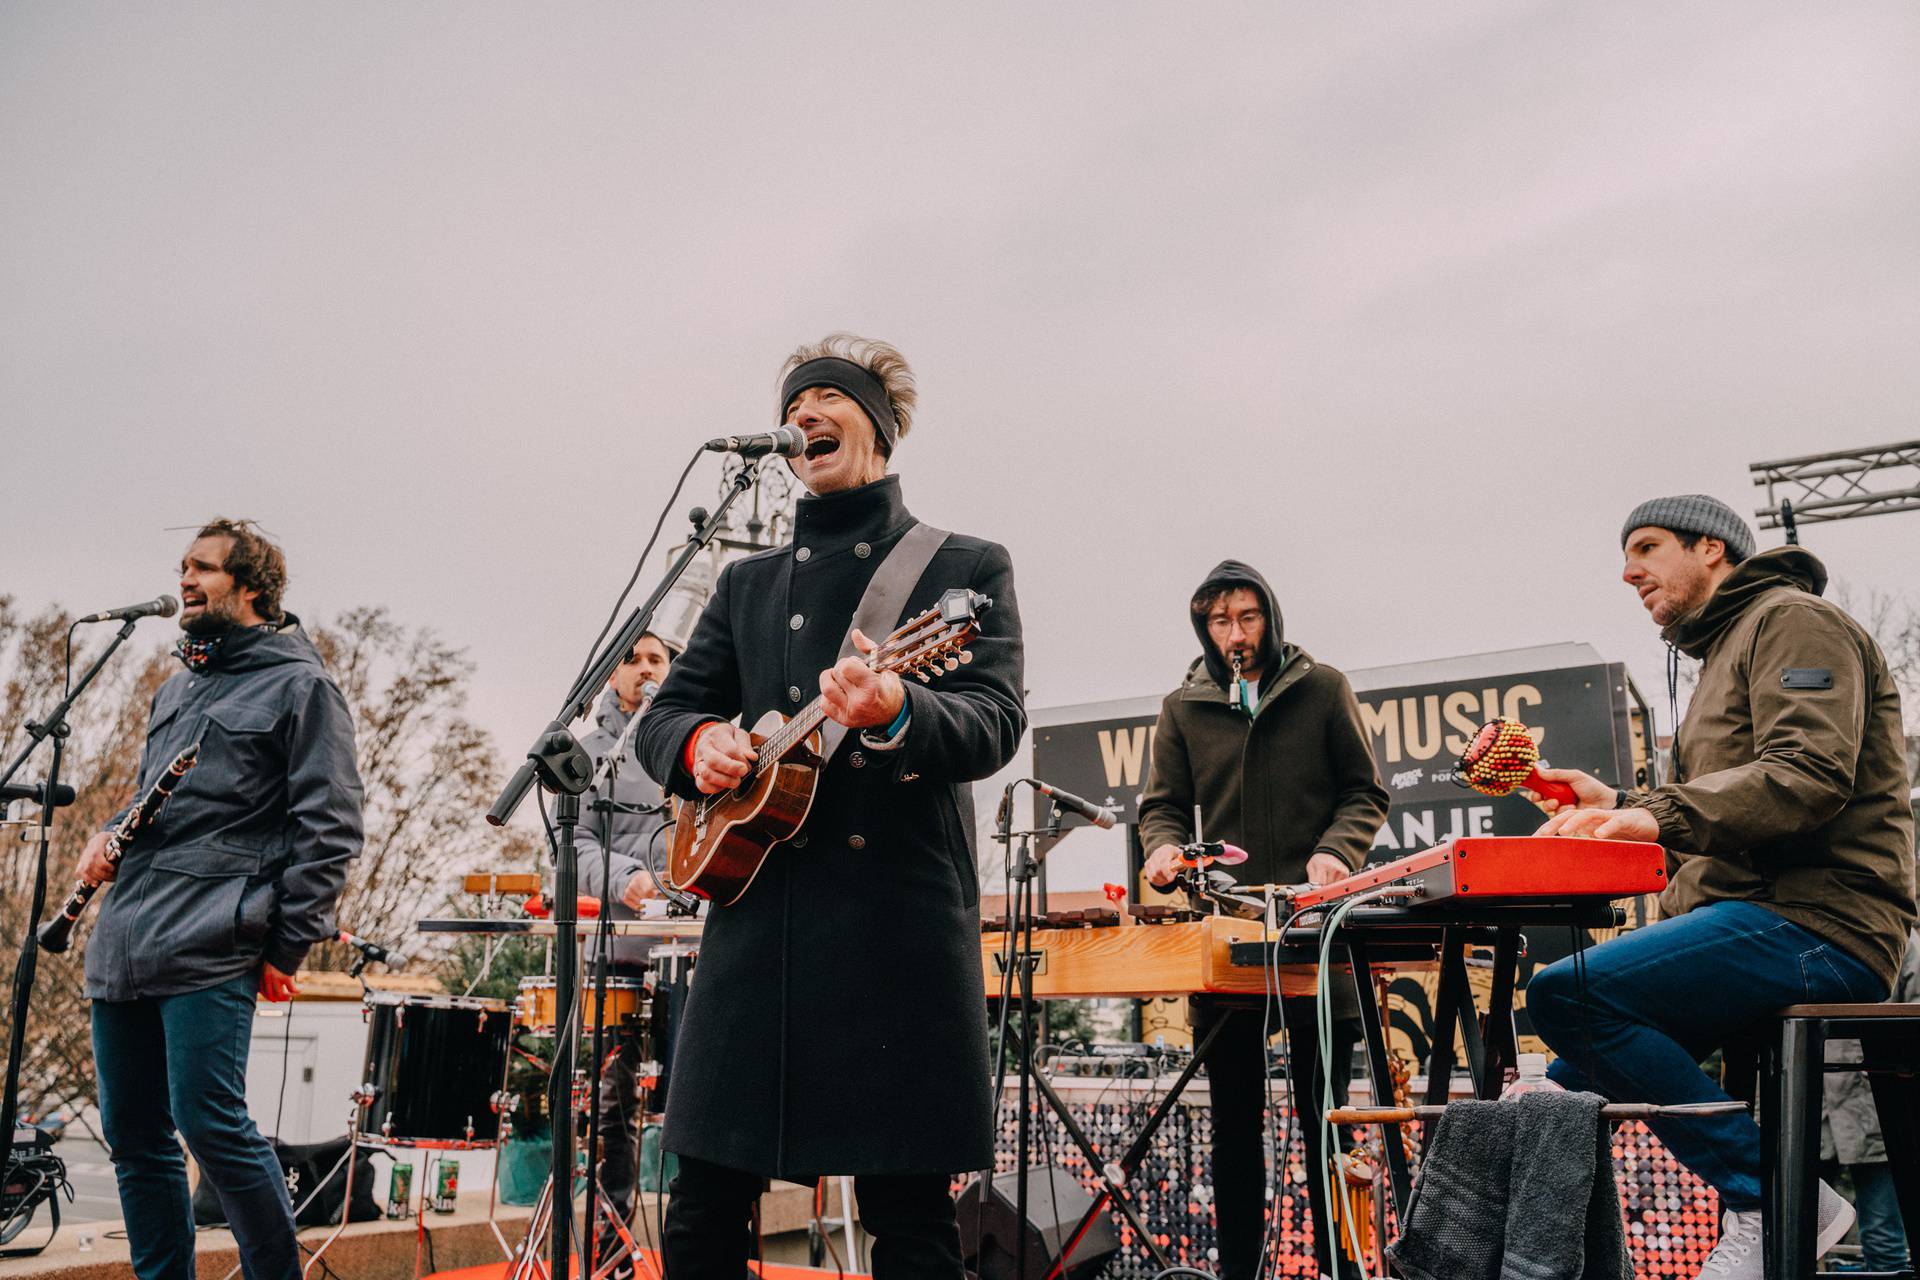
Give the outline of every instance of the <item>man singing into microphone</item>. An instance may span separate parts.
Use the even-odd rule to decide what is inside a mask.
[[[602,899],[602,909],[616,919],[633,919],[647,899],[660,896],[650,867],[665,864],[662,839],[665,828],[662,790],[645,772],[629,741],[608,796],[597,787],[584,794],[577,838],[580,893]],[[636,1036],[622,1036],[617,1053],[601,1075],[599,1129],[605,1140],[601,1187],[623,1217],[632,1212],[638,1156],[640,1108],[636,1087],[641,1046]],[[610,677],[595,715],[595,729],[581,742],[598,771],[621,740],[632,717],[642,713],[670,669],[673,653],[659,635],[645,632]],[[609,968],[610,976],[645,981],[651,941],[643,937],[614,937]],[[617,1241],[609,1233],[595,1254],[599,1258],[610,1252]]]
[[[194,1275],[194,1232],[180,1136],[216,1192],[236,1240],[246,1280],[295,1280],[300,1270],[289,1197],[280,1164],[247,1112],[246,1067],[257,995],[278,1002],[295,994],[294,975],[311,945],[335,936],[334,905],[362,842],[362,794],[349,709],[297,620],[280,606],[288,575],[283,552],[248,522],[216,519],[203,527],[180,562],[181,636],[176,653],[184,667],[155,692],[136,793],[143,793],[187,745],[200,744],[197,765],[182,780],[156,822],[132,842],[118,868],[104,858],[105,833],[94,836],[82,854],[78,874],[94,882],[112,882],[88,941],[85,969],[104,1133],[115,1168],[134,1272],[141,1280],[187,1280]]]
[[[1195,839],[1195,809],[1205,838],[1245,847],[1250,859],[1233,871],[1241,883],[1332,883],[1362,866],[1389,808],[1356,701],[1344,675],[1283,639],[1281,617],[1264,577],[1244,563],[1228,560],[1216,566],[1190,598],[1190,620],[1203,649],[1181,686],[1165,697],[1156,729],[1149,778],[1139,808],[1146,877],[1157,886],[1171,884],[1179,868],[1180,846]],[[1357,1006],[1347,986],[1335,984],[1335,1036],[1328,1063],[1320,1062],[1313,997],[1289,997],[1274,1011],[1196,998],[1191,1006],[1195,1044],[1226,1019],[1206,1056],[1213,1120],[1212,1164],[1222,1280],[1252,1280],[1260,1270],[1266,1191],[1263,1140],[1268,1033],[1286,1030],[1294,1109],[1306,1145],[1315,1248],[1321,1271],[1332,1276],[1338,1251],[1329,1247],[1320,1101],[1327,1069],[1342,1092],[1358,1030]]]
[[[791,545],[731,562],[638,733],[647,770],[680,797],[719,794],[745,778],[756,757],[747,733],[729,721],[799,711],[816,695],[846,736],[825,767],[803,827],[772,851],[743,897],[710,911],[667,1097],[666,1145],[682,1157],[667,1215],[665,1258],[673,1280],[740,1280],[749,1254],[751,1208],[768,1176],[801,1181],[852,1173],[879,1280],[959,1280],[963,1273],[949,1175],[990,1167],[993,1158],[970,782],[990,776],[1012,758],[1025,727],[1019,618],[1007,550],[977,537],[918,532],[888,463],[909,430],[917,396],[906,360],[888,344],[840,334],[794,352],[783,371],[777,414],[805,434],[805,452],[788,463],[804,486]],[[904,599],[884,628],[931,608],[948,588],[969,588],[992,599],[967,663],[924,685],[838,656],[856,612],[877,578],[882,599]],[[879,638],[853,634],[862,653]]]

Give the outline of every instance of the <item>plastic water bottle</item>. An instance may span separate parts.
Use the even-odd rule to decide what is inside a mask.
[[[1560,1091],[1562,1087],[1549,1079],[1546,1073],[1547,1059],[1546,1054],[1532,1053],[1522,1053],[1517,1056],[1517,1075],[1505,1088],[1501,1096],[1505,1099],[1512,1099],[1528,1093]]]

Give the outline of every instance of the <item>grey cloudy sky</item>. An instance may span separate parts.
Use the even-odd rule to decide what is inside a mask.
[[[289,548],[299,613],[378,602],[471,648],[478,718],[516,750],[551,711],[695,442],[771,424],[776,366],[792,345],[846,327],[900,344],[920,372],[923,410],[897,464],[920,516],[1008,543],[1016,563],[1035,706],[1152,694],[1173,684],[1195,648],[1182,603],[1207,566],[1229,554],[1263,567],[1284,599],[1290,636],[1348,668],[1576,638],[1660,685],[1660,648],[1617,572],[1620,517],[1653,492],[1704,490],[1751,509],[1747,462],[1914,437],[1920,373],[1920,8],[1903,3],[1005,4],[100,4],[15,0],[0,7],[0,389],[8,496],[0,508],[7,593],[97,609],[170,589],[183,526],[214,511],[260,518]],[[1903,514],[1816,529],[1807,540],[1857,591],[1910,589],[1920,518]],[[717,466],[705,463],[680,507],[711,500]]]

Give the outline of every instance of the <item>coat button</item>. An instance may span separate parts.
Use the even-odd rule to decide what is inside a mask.
[[[856,544],[854,551],[856,556],[863,559],[871,556],[872,552],[872,548],[870,544],[864,541]]]
[[[809,836],[805,833],[801,833],[791,838],[788,842],[793,848],[803,848],[808,844]]]
[[[790,629],[797,631],[803,626],[804,622],[803,614],[795,614],[790,618],[789,623]]]
[[[802,692],[798,685],[788,687],[788,696],[791,702],[797,703],[801,700]]]
[[[804,547],[799,547],[794,553],[796,561],[803,563],[810,559],[811,553],[810,548]]]
[[[863,836],[858,834],[853,834],[848,837],[848,848],[858,851],[865,848],[866,842]]]
[[[863,768],[867,762],[862,752],[855,751],[849,754],[848,761],[849,765],[854,768]]]

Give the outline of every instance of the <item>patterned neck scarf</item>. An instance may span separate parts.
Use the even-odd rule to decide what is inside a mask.
[[[174,648],[174,654],[189,671],[203,672],[209,668],[222,648],[228,633],[223,632],[215,635],[202,637],[183,634]]]

